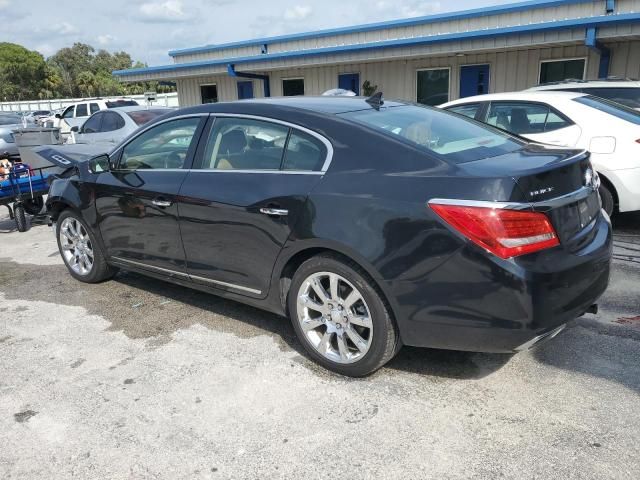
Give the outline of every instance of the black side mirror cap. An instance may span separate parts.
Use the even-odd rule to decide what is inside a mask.
[[[71,131],[76,133],[79,132],[79,128],[78,126],[74,126],[72,127],[71,127],[70,131],[71,129]]]
[[[57,113],[59,114],[55,114],[55,118],[59,118],[58,119],[62,118],[61,114]]]

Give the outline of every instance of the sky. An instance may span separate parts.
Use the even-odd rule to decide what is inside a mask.
[[[40,52],[47,58],[61,48],[80,41],[112,52],[125,50],[135,59],[154,66],[172,63],[167,51],[171,50],[248,39],[403,18],[510,3],[515,0],[459,0],[455,1],[387,0],[352,1],[336,0],[309,1],[255,0],[236,1],[232,0],[58,0],[0,0],[0,42],[12,42]]]

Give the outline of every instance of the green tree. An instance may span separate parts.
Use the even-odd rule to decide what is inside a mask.
[[[0,99],[9,101],[27,99],[34,97],[40,91],[43,86],[45,78],[45,68],[46,64],[42,55],[37,52],[29,50],[17,44],[9,43],[0,43]]]

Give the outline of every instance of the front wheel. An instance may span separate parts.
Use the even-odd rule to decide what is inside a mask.
[[[70,210],[65,210],[58,218],[56,225],[58,246],[63,260],[71,275],[78,280],[87,283],[96,283],[107,279],[113,276],[115,270],[107,264],[104,256],[97,242],[93,233],[80,218],[76,213]]]
[[[367,375],[379,369],[393,357],[399,345],[397,328],[382,297],[367,274],[355,264],[332,255],[321,255],[308,260],[301,265],[293,277],[288,296],[288,309],[295,331],[308,354],[318,363],[330,370],[348,376],[359,377]]]

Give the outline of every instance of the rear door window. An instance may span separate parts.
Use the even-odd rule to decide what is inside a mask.
[[[524,102],[492,102],[490,106],[486,123],[507,131],[521,135],[534,134],[549,132],[570,126],[572,123],[548,106],[544,104]]]
[[[101,132],[109,132],[117,130],[124,127],[125,123],[121,116],[115,113],[111,112],[104,112],[104,118],[102,123]]]
[[[280,170],[285,146],[289,132],[289,127],[265,121],[241,118],[217,118],[211,131],[204,156],[202,168],[220,170]]]
[[[94,102],[90,103],[90,113],[92,114],[99,111],[100,109],[99,105],[96,103],[92,103]]]

